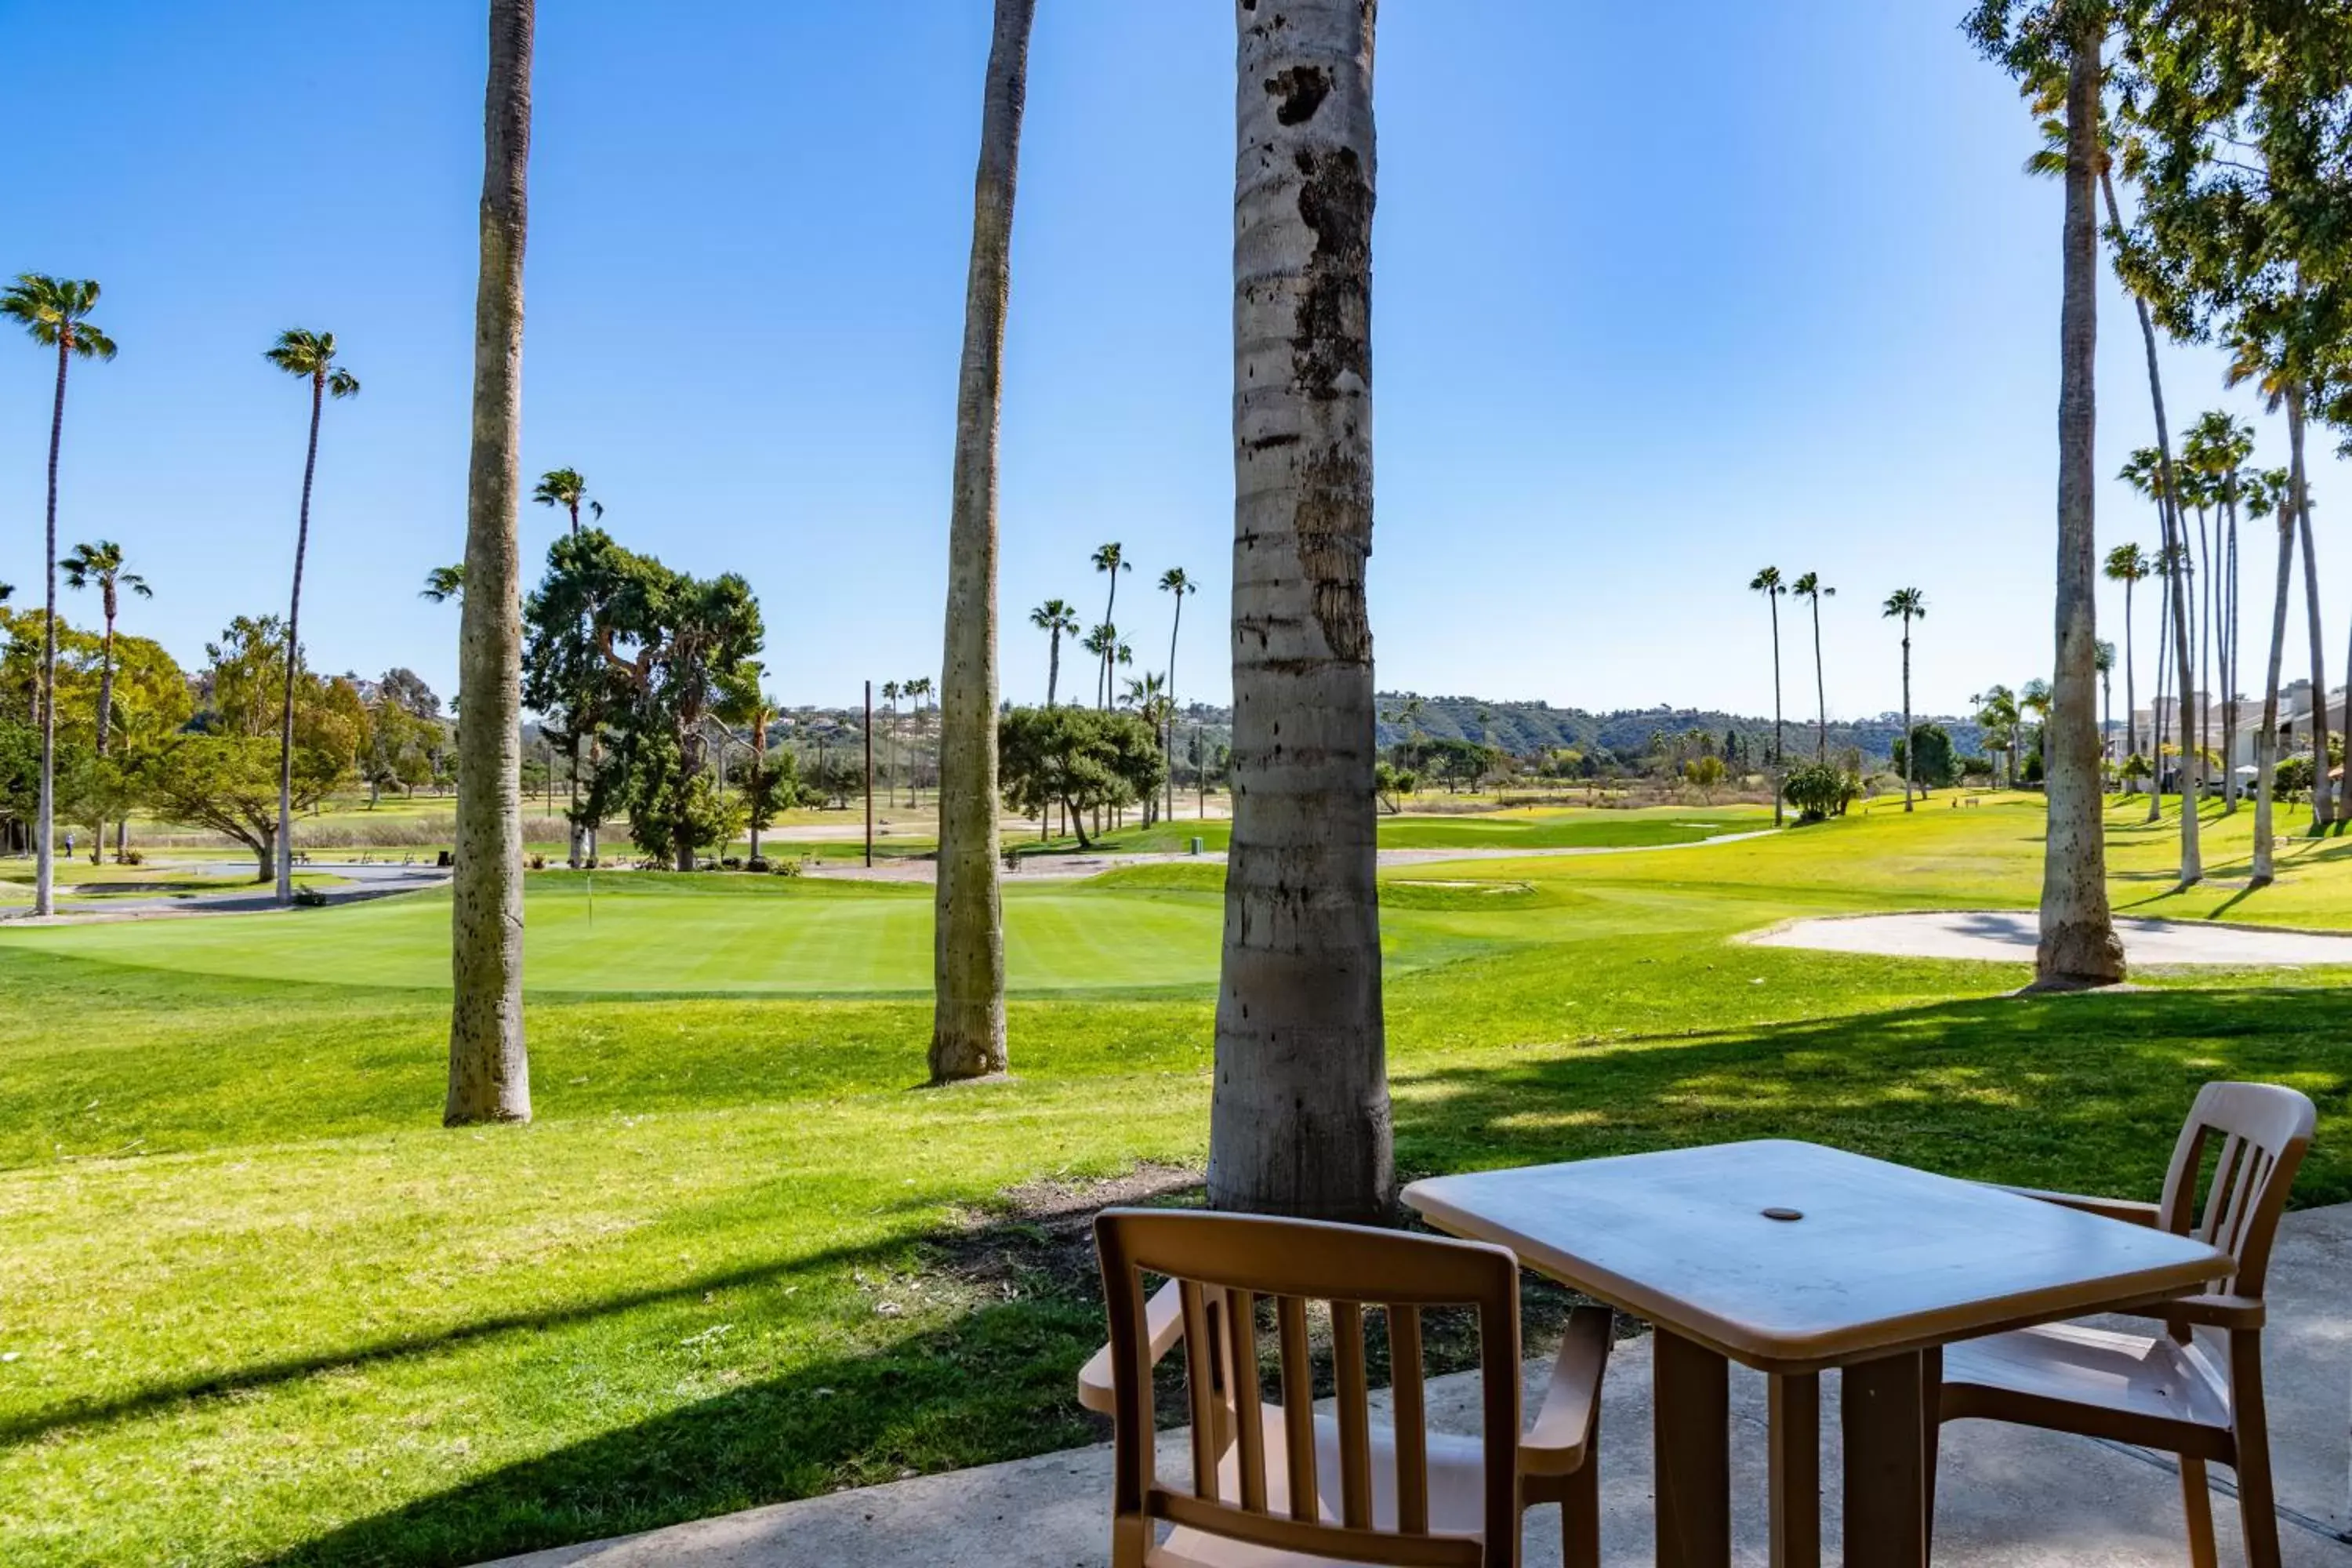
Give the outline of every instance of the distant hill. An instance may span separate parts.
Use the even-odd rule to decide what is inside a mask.
[[[1769,744],[1773,727],[1770,718],[1664,706],[1602,712],[1555,708],[1546,703],[1391,692],[1377,696],[1380,742],[1385,746],[1405,740],[1409,726],[1433,739],[1462,739],[1493,744],[1519,756],[1566,746],[1591,753],[1598,747],[1628,758],[1644,753],[1654,732],[1678,735],[1696,728],[1720,739],[1734,731],[1759,756]],[[1830,749],[1858,748],[1867,759],[1887,759],[1903,727],[1900,713],[1888,713],[1866,720],[1831,722],[1826,729]],[[1981,731],[1972,721],[1920,713],[1914,721],[1943,723],[1960,754],[1973,754],[1981,750]],[[1792,758],[1811,752],[1814,744],[1814,724],[1790,714],[1784,725],[1785,746]]]

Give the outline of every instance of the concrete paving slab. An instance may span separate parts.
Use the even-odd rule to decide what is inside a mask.
[[[1099,1568],[1108,1563],[1108,1447],[1097,1447],[782,1504],[630,1537],[507,1559],[500,1568]],[[2168,1460],[2138,1449],[1984,1422],[1948,1427],[1939,1468],[1936,1560],[1940,1568],[2177,1568],[2188,1560],[2178,1474]],[[2273,1272],[2273,1324],[2266,1349],[2286,1568],[2352,1568],[2347,1428],[2352,1394],[2352,1204],[2289,1215]],[[1652,1561],[1650,1342],[1645,1336],[1619,1345],[1605,1390],[1601,1448],[1604,1563],[1630,1564]],[[1736,1368],[1732,1390],[1736,1563],[1766,1564],[1765,1380]],[[1835,1374],[1823,1379],[1824,1555],[1836,1562],[1841,1517]],[[1462,1432],[1475,1428],[1475,1373],[1431,1383],[1432,1426]],[[1529,1568],[1557,1568],[1560,1559],[1556,1509],[1529,1514],[1524,1558]],[[2228,1471],[2216,1469],[2214,1508],[2223,1563],[2243,1562]],[[1160,1450],[1181,1465],[1182,1436],[1170,1434]],[[1538,1397],[1545,1367],[1529,1365],[1529,1399]]]
[[[1813,919],[1793,921],[1748,938],[1753,944],[1877,955],[2031,963],[2038,941],[2038,917],[2033,911],[1946,911]],[[2352,934],[2275,931],[2196,921],[2121,919],[2115,921],[2129,964],[2261,967],[2352,963]]]

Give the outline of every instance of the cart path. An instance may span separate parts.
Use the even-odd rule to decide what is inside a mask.
[[[1880,956],[2032,963],[2038,940],[2038,915],[2032,910],[1894,914],[1800,920],[1748,937],[1756,945],[1801,948]],[[2352,963],[2352,935],[2269,930],[2199,921],[2118,919],[2114,922],[2130,964],[2143,965],[2282,966]]]

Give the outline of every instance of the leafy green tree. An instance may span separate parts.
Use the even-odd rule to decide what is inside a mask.
[[[349,369],[335,363],[337,346],[333,333],[289,328],[264,355],[276,367],[310,384],[311,405],[286,641],[293,655],[284,664],[281,719],[279,810],[274,838],[278,857],[277,898],[281,906],[292,903],[292,820],[294,799],[296,688],[300,664],[299,608],[322,410],[326,398],[344,399],[358,395],[361,384]]]
[[[1851,771],[1825,761],[1790,768],[1781,788],[1790,805],[1798,808],[1801,823],[1816,823],[1833,816],[1842,816],[1861,792],[1860,779]]]
[[[41,664],[38,720],[42,735],[39,796],[35,831],[37,858],[34,914],[44,917],[53,912],[56,734],[53,693],[56,657],[58,470],[68,366],[73,359],[111,360],[118,351],[110,337],[89,319],[101,293],[99,283],[26,272],[0,295],[0,314],[19,322],[37,344],[56,350],[57,366],[48,449],[44,553],[46,645]]]
[[[1960,764],[1948,730],[1937,723],[1920,723],[1911,726],[1908,744],[1901,735],[1893,742],[1895,768],[1915,783],[1924,798],[1933,787],[1951,787],[1959,778]]]
[[[286,628],[275,616],[240,617],[206,648],[208,666],[201,679],[211,703],[197,718],[201,728],[173,736],[157,750],[142,781],[151,807],[163,819],[222,833],[242,843],[257,856],[258,880],[268,881],[279,862],[277,796],[285,779],[279,743],[271,734],[285,689]],[[299,809],[316,805],[351,779],[367,745],[367,710],[352,683],[300,673],[297,678],[291,798]]]
[[[594,858],[596,826],[612,816],[618,804],[618,780],[604,764],[604,736],[607,718],[626,698],[625,688],[605,647],[615,633],[607,609],[638,560],[599,528],[559,538],[551,545],[541,582],[525,600],[522,701],[541,716],[542,727],[564,747],[574,782],[567,814],[570,825],[569,861],[576,867]]]
[[[1390,815],[1401,815],[1403,800],[1416,792],[1420,779],[1415,772],[1383,760],[1376,763],[1374,768],[1374,790],[1380,808]]]
[[[1692,758],[1683,764],[1683,773],[1685,782],[1699,792],[1703,799],[1711,803],[1714,790],[1722,784],[1726,770],[1721,757],[1710,753]]]
[[[1165,763],[1150,724],[1134,712],[1073,708],[1013,708],[999,718],[998,742],[1004,799],[1019,814],[1043,816],[1055,805],[1066,809],[1082,848],[1093,846],[1086,826],[1087,814],[1149,798],[1164,776]]]

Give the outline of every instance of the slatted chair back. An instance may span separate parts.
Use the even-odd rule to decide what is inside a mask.
[[[2284,1086],[2214,1081],[2200,1090],[2176,1148],[2160,1205],[2160,1225],[2168,1230],[2201,1239],[2237,1258],[2237,1273],[2214,1289],[2259,1300],[2273,1241],[2295,1172],[2310,1144],[2316,1111],[2308,1097]],[[2215,1152],[2210,1180],[2204,1176],[2208,1149]]]
[[[1201,1212],[1116,1210],[1100,1214],[1096,1226],[1108,1315],[1115,1425],[1113,1568],[1140,1568],[1162,1522],[1271,1550],[1403,1568],[1516,1568],[1518,1559],[1517,1454],[1520,1425],[1517,1260],[1503,1247],[1349,1226]],[[1483,1526],[1475,1535],[1431,1528],[1421,1314],[1440,1306],[1475,1310],[1482,1370]],[[1191,1428],[1191,1489],[1165,1488],[1156,1478],[1147,1274],[1179,1282]],[[1377,1518],[1363,1327],[1368,1306],[1386,1312],[1393,1369],[1394,1502]],[[1328,1302],[1333,1336],[1339,1475],[1318,1476],[1308,1323],[1310,1302]],[[1259,1304],[1270,1301],[1281,1393],[1281,1418],[1269,1422],[1261,1390]]]

